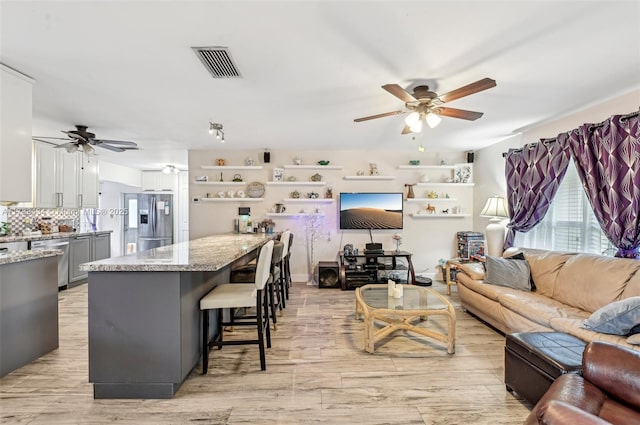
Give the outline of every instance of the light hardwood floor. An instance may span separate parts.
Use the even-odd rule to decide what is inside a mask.
[[[354,292],[319,288],[301,283],[294,286],[277,331],[272,333],[273,345],[267,353],[267,372],[260,371],[256,346],[230,346],[210,352],[210,370],[206,376],[200,375],[198,364],[172,400],[93,400],[92,385],[88,383],[87,286],[83,285],[60,293],[60,348],[0,380],[0,424],[184,424],[188,423],[213,424],[448,424],[522,424],[531,406],[506,392],[503,382],[503,355],[504,337],[461,310],[455,288],[450,298],[456,307],[457,319],[456,354],[448,355],[444,344],[409,334],[398,334],[377,345],[375,355],[363,351],[363,323],[355,319]],[[442,318],[430,318],[430,326],[446,326]],[[434,282],[434,288],[444,294],[444,283]]]

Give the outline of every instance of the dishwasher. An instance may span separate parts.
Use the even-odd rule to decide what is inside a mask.
[[[69,240],[65,238],[66,239],[56,239],[33,241],[31,243],[31,248],[33,251],[42,250],[58,249],[63,251],[63,255],[58,257],[58,289],[66,289],[68,284],[69,256]]]

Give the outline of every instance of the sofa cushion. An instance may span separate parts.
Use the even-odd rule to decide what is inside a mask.
[[[620,336],[596,332],[582,327],[582,325],[586,319],[568,318],[555,318],[550,320],[550,327],[557,332],[563,332],[577,337],[588,342],[598,340],[624,346],[640,351],[640,345],[631,345],[626,343],[626,338],[624,336]]]
[[[627,283],[640,267],[639,261],[588,254],[580,254],[569,258],[559,272],[552,298],[571,306],[593,312],[606,305],[619,299]]]
[[[636,334],[634,334],[628,337],[626,340],[627,343],[633,345],[640,345],[640,333]]]
[[[474,280],[480,280],[484,279],[485,275],[485,269],[483,264],[479,262],[474,262],[470,263],[463,263],[457,266],[459,270],[466,274]]]
[[[530,276],[530,271],[529,266],[526,260],[513,260],[490,256],[486,256],[486,272],[485,281],[490,284],[508,287],[525,291],[530,291],[530,286],[529,282]]]
[[[640,296],[640,268],[638,271],[630,277],[630,278],[627,282],[624,290],[620,297],[622,299],[636,296]],[[632,261],[638,261],[637,259]]]
[[[499,295],[504,293],[523,292],[512,288],[511,288],[494,285],[487,284],[480,280],[472,280],[469,276],[463,275],[458,275],[458,282],[474,292],[478,293],[488,298],[493,301],[498,302]]]
[[[583,327],[598,332],[616,335],[628,335],[635,326],[640,325],[640,296],[626,299],[608,304],[597,310],[584,322]]]
[[[569,307],[550,298],[534,293],[525,293],[521,292],[503,293],[498,296],[498,300],[502,306],[534,322],[546,327],[550,327],[550,320],[559,317],[570,317],[582,320],[588,317],[588,313]]]
[[[525,249],[523,251],[531,269],[531,274],[536,286],[536,290],[539,294],[552,297],[556,280],[559,271],[568,259],[576,254],[554,252],[541,250]]]

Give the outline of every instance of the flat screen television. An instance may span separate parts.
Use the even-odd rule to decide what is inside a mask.
[[[387,193],[359,192],[357,193],[340,193],[340,212],[339,221],[340,229],[403,229],[403,193]]]

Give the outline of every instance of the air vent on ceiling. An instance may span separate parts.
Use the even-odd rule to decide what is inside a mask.
[[[232,58],[227,47],[213,46],[215,47],[191,47],[195,52],[201,61],[214,78],[234,78],[241,77],[237,67]]]

